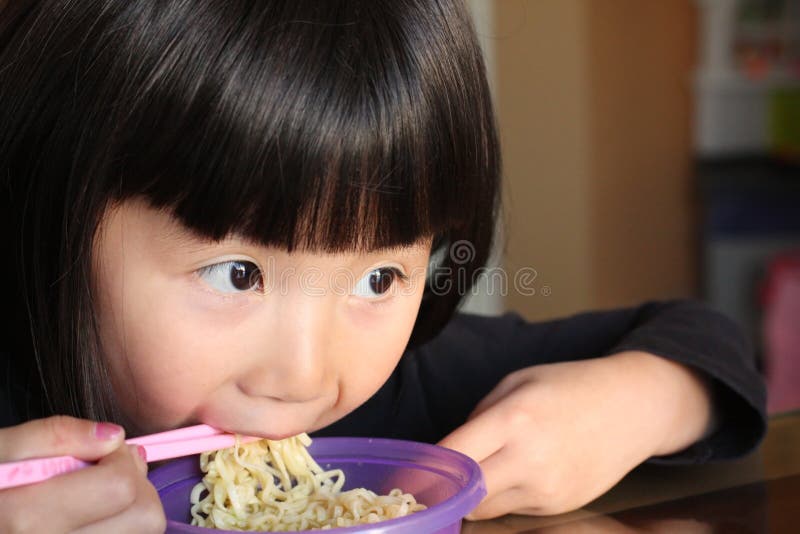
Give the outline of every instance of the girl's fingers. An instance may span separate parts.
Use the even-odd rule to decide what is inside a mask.
[[[480,520],[493,518],[513,512],[519,512],[526,508],[533,508],[530,502],[530,496],[525,490],[515,487],[506,490],[498,494],[488,497],[474,510],[465,517],[470,520]]]
[[[520,477],[535,476],[531,474],[521,473],[519,462],[514,460],[507,448],[502,448],[479,463],[480,465],[487,491],[487,499],[489,499],[519,485],[522,481]]]
[[[83,460],[94,461],[117,449],[124,439],[124,430],[119,426],[109,423],[100,423],[64,416],[55,416],[44,419],[38,419],[16,426],[0,429],[0,461],[5,462],[39,457],[69,455]]]
[[[136,501],[121,513],[75,530],[73,534],[105,534],[110,532],[123,534],[128,533],[134,534],[163,533],[166,528],[166,520],[163,509],[155,489],[145,478],[140,478]]]
[[[489,409],[484,413],[466,422],[440,441],[438,445],[458,451],[470,457],[479,463],[502,448],[505,443],[507,434],[503,430],[502,418],[493,417],[495,410]]]
[[[43,482],[0,491],[0,512],[6,525],[11,525],[11,532],[65,532],[119,514],[132,505],[136,501],[138,481],[144,479],[142,468],[138,463],[143,463],[134,449],[127,446],[120,446],[93,466],[49,479]],[[53,513],[41,514],[41,510],[49,510]]]
[[[546,499],[537,499],[534,493],[528,488],[520,486],[515,486],[495,495],[488,496],[477,508],[465,517],[470,520],[480,520],[489,519],[512,513],[517,514],[542,516],[560,514],[576,508],[574,507],[554,507],[549,505]]]

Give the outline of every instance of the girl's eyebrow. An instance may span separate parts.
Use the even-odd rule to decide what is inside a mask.
[[[420,249],[425,249],[429,248],[432,240],[429,236],[419,237],[416,243],[378,248],[363,252],[363,254],[367,256],[388,255],[402,255],[410,253],[416,253]]]
[[[221,239],[213,239],[203,235],[171,216],[159,238],[170,250],[191,254],[197,254],[228,246],[233,247],[242,246],[262,249],[270,247],[255,240],[236,233],[229,234]],[[342,252],[342,255],[352,254],[368,258],[376,256],[400,256],[416,252],[419,248],[429,247],[432,237],[427,236],[419,238],[416,243],[378,248],[359,252]]]
[[[214,241],[199,234],[190,229],[185,227],[179,223],[173,222],[159,235],[159,240],[172,249],[180,249],[192,252],[196,249],[201,249],[213,246]]]
[[[232,249],[244,245],[243,241],[232,240],[227,238],[223,240],[215,240],[202,235],[172,220],[169,224],[165,225],[154,235],[153,244],[159,254],[166,258],[171,258],[176,261],[182,258],[189,258],[208,255],[214,253],[221,253],[221,247]]]
[[[234,246],[243,245],[250,247],[259,247],[263,246],[253,240],[237,234],[230,234],[220,239],[214,239],[203,235],[193,229],[188,227],[172,216],[170,216],[168,222],[163,230],[158,237],[160,241],[171,248],[180,250],[191,253],[202,252],[205,250],[221,246],[232,245]]]

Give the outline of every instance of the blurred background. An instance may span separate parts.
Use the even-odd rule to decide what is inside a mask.
[[[469,0],[485,55],[496,106],[504,160],[504,208],[496,253],[491,265],[506,272],[508,286],[504,292],[496,277],[484,276],[478,285],[481,292],[468,300],[464,310],[491,315],[511,309],[534,321],[587,310],[632,305],[646,300],[688,297],[703,299],[738,321],[754,341],[762,368],[768,376],[771,412],[800,408],[800,0]]]

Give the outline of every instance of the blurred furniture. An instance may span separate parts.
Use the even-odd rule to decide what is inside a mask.
[[[800,168],[765,157],[742,157],[699,160],[695,169],[700,207],[702,296],[713,305],[730,316],[743,326],[761,352],[762,342],[759,288],[766,274],[766,266],[774,255],[800,246]]]
[[[799,250],[777,256],[770,262],[763,296],[764,306],[764,357],[769,395],[768,408],[770,414],[800,408],[800,328],[800,254]]]
[[[793,157],[800,154],[798,150],[797,128],[791,126],[791,118],[795,117],[800,85],[800,4],[794,0],[695,0],[699,10],[699,58],[694,78],[695,119],[693,123],[695,151],[704,156],[721,156],[745,153],[778,153]]]

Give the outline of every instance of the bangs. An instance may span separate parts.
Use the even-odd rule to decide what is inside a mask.
[[[131,103],[117,121],[115,152],[112,156],[121,171],[109,186],[119,199],[142,195],[155,206],[169,209],[184,225],[213,240],[234,233],[267,246],[325,252],[364,251],[411,244],[423,237],[475,232],[475,224],[491,224],[497,168],[496,150],[490,105],[479,56],[463,11],[441,7],[433,18],[429,2],[386,2],[193,2],[171,10],[169,19],[129,8],[144,38],[126,42],[128,62],[120,64],[132,92],[124,99]]]

